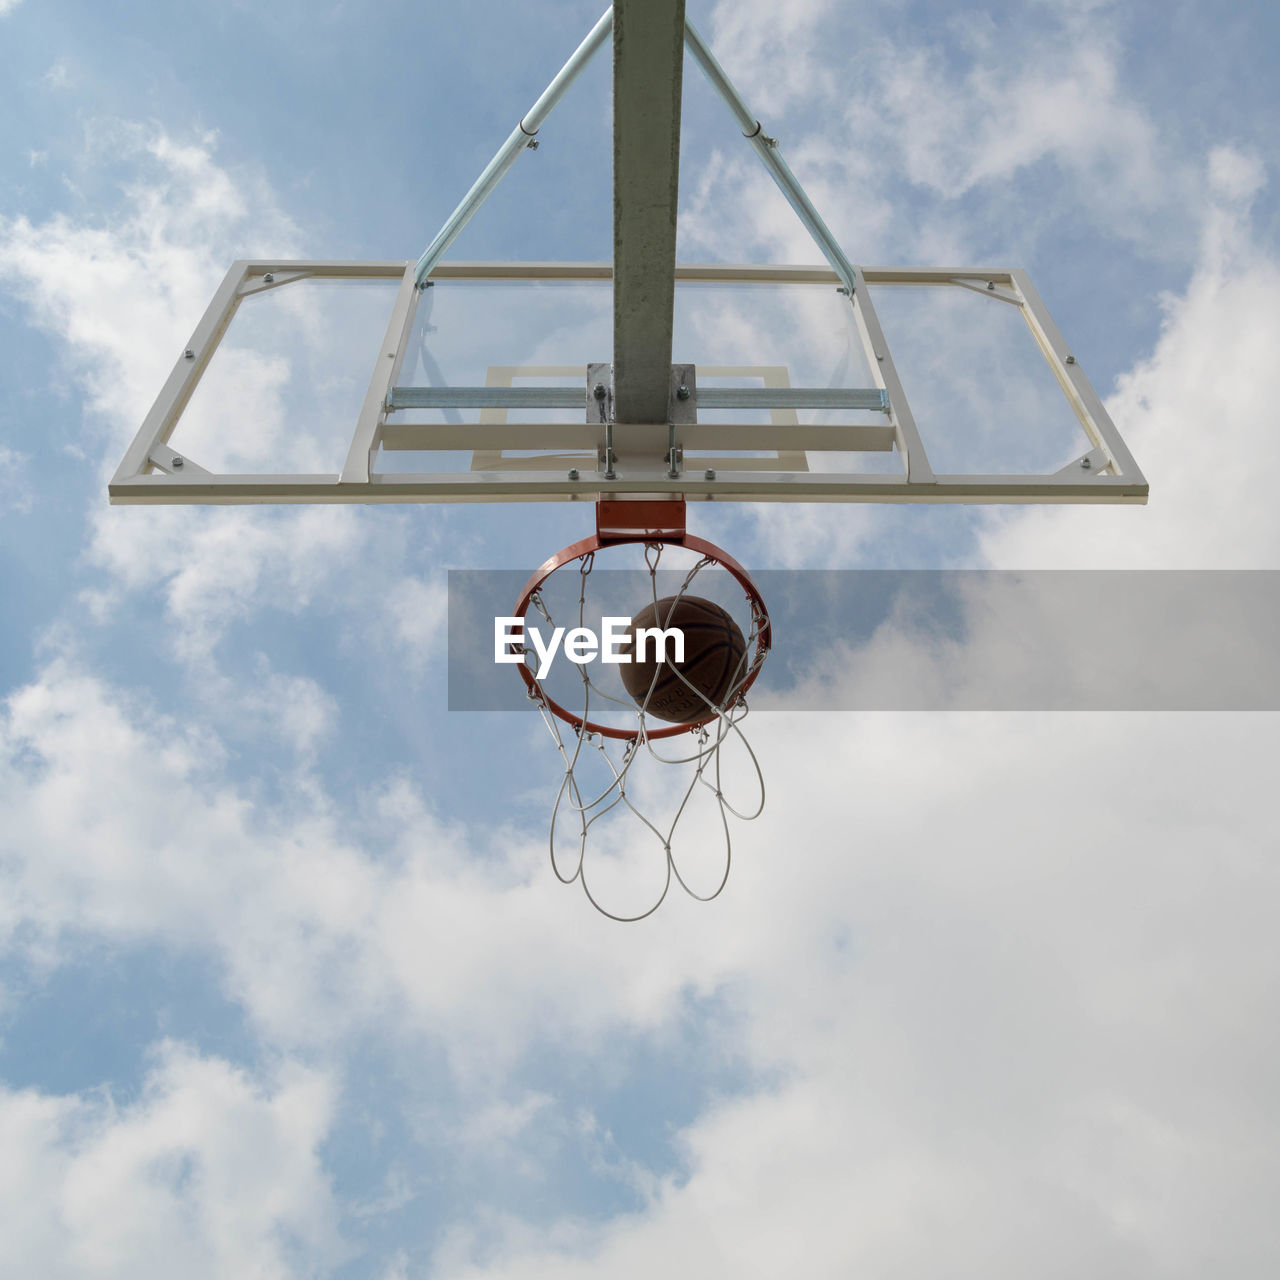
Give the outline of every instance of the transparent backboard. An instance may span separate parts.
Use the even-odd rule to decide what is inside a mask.
[[[639,495],[746,501],[1144,502],[1148,485],[1024,273],[1016,270],[866,269],[848,293],[828,267],[677,266],[669,420],[642,424],[614,421],[611,411],[612,283],[609,264],[440,264],[425,288],[415,287],[411,263],[239,262],[233,265],[109,486],[116,503],[544,501]]]

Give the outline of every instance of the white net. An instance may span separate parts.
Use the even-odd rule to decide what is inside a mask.
[[[603,689],[587,662],[577,666],[577,697],[554,700],[538,680],[528,679],[530,699],[537,705],[564,765],[551,816],[549,840],[552,869],[564,884],[579,882],[590,903],[605,916],[618,921],[636,921],[651,915],[667,896],[673,881],[700,902],[715,899],[727,884],[732,862],[731,818],[750,822],[761,814],[766,798],[762,770],[741,726],[748,712],[745,692],[763,663],[768,647],[768,618],[760,598],[744,590],[739,608],[745,647],[734,663],[726,691],[714,701],[667,656],[656,664],[647,692],[635,699]],[[638,911],[613,910],[603,904],[592,880],[592,835],[609,841],[601,856],[615,854],[617,842],[632,842],[638,834],[665,862],[658,892]],[[555,571],[558,575],[576,575],[576,593],[554,610],[549,580],[542,583],[530,594],[527,613],[556,628],[555,612],[574,611],[579,628],[587,625],[589,588],[597,551],[587,552]],[[665,626],[705,572],[718,562],[704,555],[683,573],[676,592],[659,599],[658,574],[666,544],[650,541],[642,546],[650,599]],[[708,888],[699,891],[682,869],[676,829],[689,817],[701,797],[709,797],[714,819],[696,822],[696,861],[707,863],[709,828],[717,832],[718,855]],[[659,681],[679,680],[703,708],[688,725],[674,726],[656,719],[648,706]],[[750,781],[748,804],[733,803],[725,792],[726,747],[733,745]],[[663,766],[663,785],[655,790],[634,785],[642,763]],[[632,830],[610,819],[628,817]]]

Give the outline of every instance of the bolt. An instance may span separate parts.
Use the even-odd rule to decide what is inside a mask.
[[[190,360],[195,358],[195,351],[189,348],[184,351],[184,358]]]
[[[575,468],[570,468],[567,474],[567,478],[571,481],[577,481],[580,475],[579,470]]]
[[[986,286],[988,291],[994,291],[996,287],[995,283],[993,281],[989,281]]]
[[[687,385],[683,384],[678,386],[676,393],[678,399],[682,401],[688,400],[691,394],[690,389]]]
[[[715,470],[711,468],[707,468],[704,473],[704,477],[707,481],[711,481],[715,480],[716,476]]]
[[[885,356],[881,353],[877,353],[876,356],[877,361],[883,362]]]
[[[181,469],[185,461],[182,457],[176,456],[171,459],[171,466],[175,469]]]
[[[1088,456],[1081,459],[1080,464],[1081,468],[1087,470],[1091,469],[1091,460]]]
[[[1065,363],[1069,365],[1073,365],[1077,362],[1073,355],[1067,355],[1065,359]]]
[[[539,148],[539,141],[536,139],[530,139],[527,144],[527,149],[535,151]]]
[[[274,282],[274,275],[271,273],[266,273],[263,278],[265,283],[269,284]]]
[[[605,399],[607,393],[604,384],[600,383],[596,383],[593,389],[593,394],[596,399],[601,401]]]

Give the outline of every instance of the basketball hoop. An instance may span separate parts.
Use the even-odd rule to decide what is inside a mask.
[[[637,656],[643,633],[684,633],[678,606],[707,604],[687,590],[706,567],[724,569],[741,590],[745,624],[708,641],[710,622],[691,623],[722,666],[713,684],[694,661],[680,669],[660,655],[629,668],[626,697],[611,697],[582,671],[581,693],[552,698],[540,677],[561,638],[569,661],[578,663],[578,641],[561,632],[534,671],[515,636],[500,657],[516,664],[566,763],[551,825],[567,803],[581,823],[575,879],[583,876],[587,831],[607,810],[632,810],[661,842],[672,879],[672,835],[700,783],[716,795],[729,855],[728,815],[756,817],[764,803],[740,811],[725,802],[719,782],[723,744],[741,742],[746,698],[770,647],[769,617],[752,579],[727,553],[685,533],[684,502],[1147,503],[1149,484],[1026,273],[1016,267],[859,267],[846,255],[769,135],[677,3],[611,5],[499,149],[416,261],[241,259],[230,266],[107,486],[112,504],[597,502],[597,534],[552,557],[528,583],[515,613],[575,612],[546,589],[556,573],[577,564],[579,632],[595,557],[640,548],[653,588],[645,620],[628,608]],[[449,249],[592,57],[608,43],[613,49],[613,262],[457,262]],[[724,101],[827,265],[688,263],[675,261],[684,51]],[[872,295],[917,289],[949,296],[908,346],[922,382],[933,382],[934,326],[954,319],[959,353],[995,340],[1003,353],[994,377],[976,384],[959,358],[918,421]],[[250,372],[297,350],[297,370],[333,368],[340,383],[369,379],[358,412],[316,413],[314,378],[296,377],[282,401],[290,456],[336,454],[302,472],[262,466],[261,445],[275,427]],[[1004,355],[1003,325],[1016,311],[1065,398],[1077,456],[1027,428],[1025,406],[1041,404],[1037,371],[1022,374],[1016,348]],[[639,760],[687,766],[694,772],[674,821],[657,825],[640,813],[626,782]],[[597,799],[585,804],[574,772],[587,743],[610,763]],[[675,596],[658,597],[655,583],[662,554],[696,559]],[[385,288],[389,312],[357,306],[330,324],[318,296],[374,297]],[[667,761],[656,747],[690,733],[693,751]],[[611,290],[613,323],[595,323],[597,286]],[[685,363],[670,360],[677,330]],[[1047,468],[1027,471],[1027,457],[1043,458]],[[345,451],[333,432],[345,416]],[[963,463],[936,471],[941,455]],[[344,363],[364,351],[372,365]],[[814,324],[795,324],[798,307]]]
[[[582,701],[580,712],[552,697],[527,661],[532,652],[523,644],[513,647],[527,658],[517,668],[563,760],[564,772],[552,810],[549,839],[553,871],[564,884],[579,880],[592,906],[611,919],[634,922],[651,914],[665,898],[673,878],[693,897],[706,902],[718,896],[727,882],[732,852],[729,817],[752,821],[763,811],[765,792],[760,765],[741,728],[748,710],[745,695],[756,680],[770,647],[770,623],[762,596],[745,569],[725,551],[685,532],[683,503],[605,502],[598,505],[597,533],[556,553],[531,576],[512,614],[523,620],[532,613],[553,628],[558,624],[544,588],[558,571],[577,572],[576,625],[585,625],[591,575],[600,554],[640,552],[650,586],[645,606],[660,606],[668,619],[686,602],[708,603],[689,594],[701,573],[722,568],[741,590],[745,645],[718,701],[713,700],[668,657],[659,662],[647,690],[634,700],[602,690],[584,663],[578,667]],[[645,910],[629,916],[604,908],[588,883],[586,849],[591,826],[621,805],[632,814],[662,847],[666,865],[662,891]],[[675,832],[700,787],[713,794],[724,839],[724,868],[712,892],[698,893],[681,874],[672,848]],[[685,771],[688,779],[671,822],[662,825],[642,811],[628,788],[628,777],[642,759]],[[737,807],[723,794],[720,751],[731,740],[745,748],[759,790],[751,805]],[[681,723],[654,726],[650,702],[660,681],[684,685],[701,710]],[[683,572],[677,592],[660,601],[656,579],[665,549],[677,546],[697,559]],[[574,772],[584,764],[584,748],[590,748],[592,761],[604,760],[608,782],[593,795],[585,795]],[[566,871],[556,849],[556,824],[568,813],[576,819],[577,856]],[[684,735],[690,738],[687,750],[660,750],[654,746]],[[606,723],[606,713],[627,723]]]

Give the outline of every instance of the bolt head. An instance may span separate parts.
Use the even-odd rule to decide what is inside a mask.
[[[593,389],[593,395],[598,400],[603,400],[607,394],[605,386],[601,383],[596,383]]]
[[[578,469],[572,467],[567,474],[567,478],[571,481],[576,481],[581,477]]]
[[[270,283],[274,282],[274,275],[271,273],[266,273],[263,278],[265,283]]]
[[[176,456],[171,459],[171,466],[175,469],[181,469],[184,463],[184,458]]]
[[[1080,465],[1082,469],[1086,470],[1091,469],[1091,462],[1090,458],[1086,457],[1081,459]]]
[[[988,281],[986,287],[988,291],[994,291],[996,287],[994,281]]]
[[[716,477],[715,469],[707,468],[704,473],[704,478],[709,481],[713,481]]]
[[[691,394],[690,389],[687,385],[683,384],[678,386],[676,394],[678,399],[682,401],[689,399]]]
[[[195,358],[195,351],[189,348],[184,351],[184,358],[190,360]]]
[[[1065,359],[1065,363],[1069,365],[1073,365],[1077,362],[1073,355],[1067,355]]]

